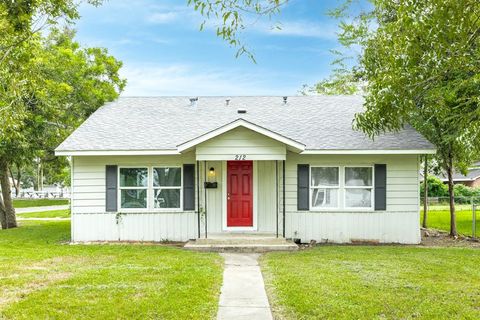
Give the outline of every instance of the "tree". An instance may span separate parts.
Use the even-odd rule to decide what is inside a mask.
[[[350,44],[362,45],[363,50],[359,58],[358,70],[366,84],[365,112],[356,115],[355,126],[372,137],[383,132],[399,130],[407,124],[411,124],[437,147],[436,161],[448,176],[451,222],[450,235],[456,236],[453,172],[455,167],[464,170],[480,153],[480,110],[479,106],[480,82],[480,43],[478,37],[480,33],[480,3],[472,0],[442,0],[438,1],[428,0],[409,2],[374,1],[375,6],[371,12],[360,14],[359,23],[344,24],[342,37]],[[376,29],[364,27],[373,24],[377,25]]]
[[[321,81],[312,86],[304,85],[301,91],[303,95],[313,94],[330,95],[346,95],[361,94],[363,91],[363,85],[360,80],[355,77],[355,73],[349,71],[336,69],[328,78]]]
[[[8,179],[10,166],[15,163],[20,164],[31,162],[35,158],[45,159],[53,157],[53,149],[77,126],[101,105],[116,98],[126,82],[117,75],[122,64],[101,48],[89,48],[83,49],[73,40],[74,32],[68,29],[60,31],[54,28],[56,19],[72,20],[78,17],[75,4],[70,1],[33,1],[13,2],[7,1],[0,3],[0,30],[2,34],[0,41],[0,111],[0,183],[2,190],[0,201],[0,221],[3,228],[17,227]],[[39,19],[44,26],[50,27],[48,36],[42,35],[36,25]]]
[[[423,173],[423,184],[424,186],[423,199],[424,210],[423,215],[422,225],[423,229],[428,227],[427,221],[428,215],[428,167],[428,155],[426,155],[422,158],[424,158]]]

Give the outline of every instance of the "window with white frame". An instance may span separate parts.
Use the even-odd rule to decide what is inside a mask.
[[[182,176],[181,167],[155,167],[153,170],[153,186],[154,204],[154,208],[161,209],[179,209],[181,206],[182,184]]]
[[[339,182],[339,167],[311,167],[310,182],[310,190],[311,208],[338,208]]]
[[[148,168],[119,168],[119,178],[120,200],[120,208],[126,209],[143,208],[143,209],[147,208],[148,190]]]
[[[372,208],[373,204],[373,167],[345,167],[345,208]]]

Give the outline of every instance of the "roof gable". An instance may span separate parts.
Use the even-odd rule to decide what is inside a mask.
[[[287,137],[285,137],[275,132],[262,127],[250,122],[243,119],[239,119],[232,122],[208,132],[188,141],[185,142],[177,146],[179,152],[184,152],[189,150],[195,146],[202,143],[226,133],[234,129],[239,128],[245,128],[252,131],[277,141],[286,145],[289,151],[300,152],[305,150],[305,145]]]

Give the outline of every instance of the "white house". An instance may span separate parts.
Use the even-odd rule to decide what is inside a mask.
[[[362,111],[363,98],[356,96],[301,96],[297,97],[201,97],[195,100],[184,97],[126,97],[105,105],[96,112],[55,150],[57,155],[72,157],[72,241],[184,241],[227,233],[242,232],[268,234],[310,241],[345,243],[359,240],[386,243],[416,243],[420,242],[419,219],[419,155],[435,152],[433,146],[411,127],[405,127],[401,132],[384,134],[372,140],[352,128],[353,114]]]

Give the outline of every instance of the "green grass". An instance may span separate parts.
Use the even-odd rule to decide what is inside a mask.
[[[15,208],[21,208],[34,207],[45,206],[64,205],[68,205],[70,200],[66,199],[13,199],[13,204]]]
[[[66,210],[57,210],[47,211],[37,212],[21,213],[17,214],[18,217],[23,218],[70,218],[70,210],[68,209]]]
[[[480,319],[480,250],[472,248],[432,248],[393,246],[323,246],[293,254],[285,253],[269,253],[261,259],[266,283],[274,310],[280,310],[280,314],[287,319],[471,319]]]
[[[69,239],[70,227],[69,221],[30,221],[22,223],[20,228],[0,231],[0,319],[173,319],[206,319],[215,317],[222,278],[222,260],[219,255],[196,253],[171,247],[150,245],[70,245],[63,243]]]
[[[450,231],[450,212],[448,206],[431,206],[428,211],[427,223],[427,227],[446,231]],[[472,236],[472,209],[471,205],[457,205],[456,208],[456,219],[457,229],[458,233],[465,235]],[[478,210],[476,219],[477,229],[477,236],[480,236],[480,210]],[[423,220],[423,208],[420,213],[420,217],[421,223]]]

